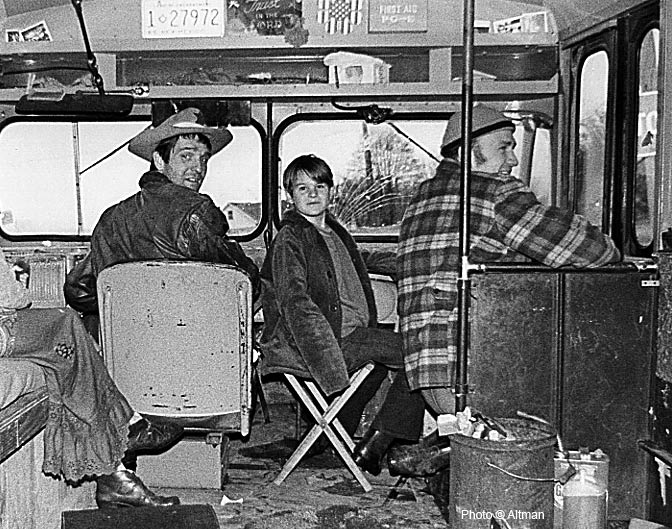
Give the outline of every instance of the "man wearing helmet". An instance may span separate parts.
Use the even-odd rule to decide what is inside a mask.
[[[461,113],[456,113],[449,120],[441,146],[442,161],[437,169],[435,177],[422,183],[406,211],[401,226],[397,256],[399,296],[400,330],[403,336],[406,372],[411,390],[420,390],[428,405],[437,413],[454,413],[454,371],[456,360],[457,284],[460,268],[459,241]],[[527,186],[510,173],[518,163],[515,153],[514,123],[491,107],[478,105],[473,108],[472,129],[470,193],[470,244],[469,257],[471,262],[537,262],[553,267],[595,267],[620,260],[620,254],[611,239],[582,217],[556,207],[542,205]]]

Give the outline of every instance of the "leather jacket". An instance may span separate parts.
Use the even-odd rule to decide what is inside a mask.
[[[108,209],[103,213],[92,234],[90,254],[70,271],[66,279],[64,291],[67,302],[75,309],[85,313],[97,312],[96,279],[101,270],[118,263],[152,259],[193,260],[235,265],[247,272],[252,281],[255,300],[259,293],[260,285],[258,269],[254,262],[246,255],[238,243],[227,236],[229,225],[223,213],[208,196],[172,183],[166,176],[157,171],[149,171],[142,176],[139,183],[141,190],[136,194]]]

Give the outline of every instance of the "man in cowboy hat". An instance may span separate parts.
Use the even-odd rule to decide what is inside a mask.
[[[195,108],[187,108],[171,116],[154,128],[146,129],[131,140],[128,147],[130,152],[150,162],[150,170],[140,177],[138,193],[109,208],[103,213],[92,234],[90,255],[67,276],[65,291],[66,299],[72,307],[85,313],[97,315],[97,306],[95,280],[100,271],[116,263],[149,259],[197,260],[236,265],[245,270],[251,277],[256,297],[260,286],[257,265],[247,257],[238,243],[227,236],[229,227],[226,218],[210,197],[199,192],[206,175],[208,160],[232,141],[232,135],[228,130],[204,125],[201,112]]]
[[[428,405],[437,413],[454,413],[455,396],[452,390],[456,357],[457,283],[461,262],[458,247],[459,241],[460,169],[459,165],[462,115],[459,111],[449,119],[441,145],[442,160],[434,177],[422,183],[406,211],[401,226],[397,255],[400,325],[404,341],[405,364],[411,390],[421,390]],[[542,205],[526,185],[510,173],[518,163],[515,153],[514,122],[493,108],[478,105],[473,108],[471,157],[470,246],[470,262],[534,261],[553,267],[567,266],[592,267],[618,261],[621,256],[611,239],[581,217],[560,208]]]
[[[150,259],[196,260],[236,265],[245,270],[252,279],[255,296],[259,294],[260,281],[257,266],[247,257],[238,243],[227,236],[229,226],[225,217],[209,196],[198,193],[206,174],[208,160],[232,141],[232,134],[227,130],[203,125],[201,112],[195,108],[187,108],[171,116],[156,127],[144,130],[129,142],[129,151],[150,162],[150,170],[140,177],[138,193],[107,209],[102,215],[93,231],[90,252],[67,276],[64,290],[66,299],[72,307],[88,316],[88,330],[97,338],[97,308],[96,280],[100,271],[116,263]],[[182,435],[182,428],[172,423],[151,423],[144,418],[131,425],[130,440],[144,448],[165,446]],[[134,453],[129,453],[124,463],[133,466]]]

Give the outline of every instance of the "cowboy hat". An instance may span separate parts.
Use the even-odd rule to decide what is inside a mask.
[[[490,107],[483,105],[475,105],[472,111],[472,133],[473,137],[477,137],[501,128],[508,128],[515,129],[514,123],[500,112]],[[450,117],[447,124],[441,145],[440,151],[443,156],[447,151],[455,147],[460,143],[462,135],[462,112],[458,111]]]
[[[180,135],[197,133],[205,135],[210,141],[213,155],[221,150],[232,141],[233,135],[226,129],[206,126],[202,124],[204,120],[200,110],[196,108],[187,108],[171,116],[154,128],[150,128],[143,131],[131,140],[128,147],[129,151],[148,161],[152,161],[152,154],[160,142],[168,138]]]

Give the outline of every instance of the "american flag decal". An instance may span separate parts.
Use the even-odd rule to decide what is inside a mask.
[[[338,32],[345,34],[350,33],[353,26],[361,24],[362,18],[362,8],[363,0],[318,0],[318,13],[317,17],[318,23],[323,24],[327,32],[331,34]]]

